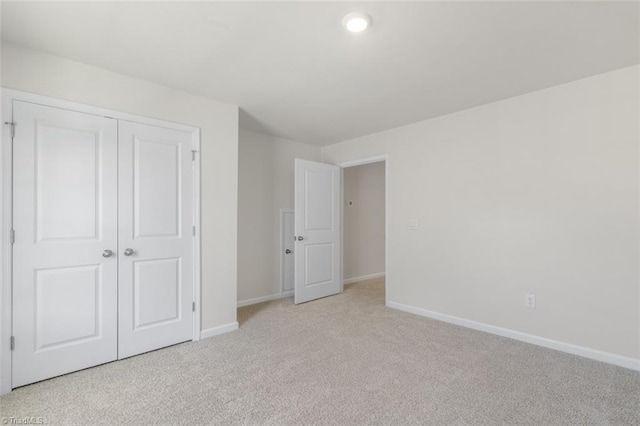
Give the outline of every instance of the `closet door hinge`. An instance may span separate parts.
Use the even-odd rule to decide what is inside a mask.
[[[10,243],[12,246],[15,242],[15,231],[12,229],[11,228],[9,236]]]
[[[192,303],[192,312],[195,312],[196,310],[196,304],[194,300]]]
[[[16,337],[12,336],[10,338],[10,350],[12,350],[12,352],[15,348],[15,338]]]
[[[192,152],[192,161],[195,161],[196,155],[196,153],[199,151],[194,150],[190,151]]]
[[[196,229],[195,225],[193,226],[192,227],[192,235],[195,236],[196,234]]]
[[[15,122],[6,122],[3,124],[11,126],[10,132],[12,140],[15,136],[15,126],[16,126]]]

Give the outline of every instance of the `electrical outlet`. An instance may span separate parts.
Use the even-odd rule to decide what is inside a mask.
[[[535,294],[525,294],[525,306],[529,308],[535,308]]]

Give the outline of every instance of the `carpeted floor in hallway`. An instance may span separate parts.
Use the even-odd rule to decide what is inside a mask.
[[[41,417],[49,424],[328,424],[337,425],[366,424],[484,424],[488,425],[541,424],[640,424],[640,373],[389,309],[384,306],[384,280],[372,280],[346,286],[343,294],[296,306],[289,298],[239,309],[239,331],[197,342],[190,342],[20,388],[0,398],[0,417]]]

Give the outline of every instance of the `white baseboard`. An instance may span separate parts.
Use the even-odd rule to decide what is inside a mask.
[[[343,280],[343,284],[348,284],[361,281],[377,278],[383,277],[385,276],[385,272],[377,272],[379,273],[370,274],[351,278]]]
[[[234,322],[203,330],[200,333],[200,339],[204,339],[216,336],[222,334],[237,330],[239,326],[238,322]]]
[[[237,302],[237,306],[238,308],[252,305],[264,302],[278,299],[288,297],[294,294],[294,290],[289,290],[284,292],[250,299],[242,300]]]
[[[497,335],[556,350],[591,359],[638,371],[640,371],[640,360],[571,344],[495,326],[436,312],[394,302],[386,302],[387,307],[445,322]]]

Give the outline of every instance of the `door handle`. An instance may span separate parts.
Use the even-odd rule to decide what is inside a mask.
[[[108,258],[112,256],[113,255],[113,251],[107,249],[103,251],[102,256],[106,258]]]
[[[128,248],[124,250],[124,255],[126,256],[130,256],[134,254],[135,253],[133,249],[129,248]]]
[[[300,236],[297,236],[297,240],[300,241],[304,240],[304,237]]]
[[[286,254],[290,254],[292,251],[290,249],[286,249],[285,252]]]

